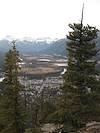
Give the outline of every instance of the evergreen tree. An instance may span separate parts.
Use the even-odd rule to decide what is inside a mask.
[[[69,40],[68,45],[67,43],[68,57],[68,62],[67,71],[64,76],[64,84],[62,88],[62,99],[60,109],[60,114],[61,123],[63,123],[67,129],[68,130],[70,130],[67,132],[76,131],[76,133],[78,129],[85,126],[87,122],[94,121],[99,121],[100,119],[100,91],[99,82],[97,78],[98,73],[97,72],[95,68],[97,63],[93,58],[97,54],[98,50],[96,48],[96,43],[95,41],[97,37],[97,34],[98,30],[94,27],[87,25],[88,26],[83,26],[82,22],[78,24],[74,23],[75,24],[69,24],[69,26],[72,30],[67,37]]]
[[[3,83],[5,86],[5,88],[2,97],[0,107],[1,105],[0,114],[0,119],[2,122],[4,126],[2,130],[0,132],[3,133],[23,133],[24,131],[24,116],[21,101],[21,96],[20,94],[21,90],[21,86],[18,80],[18,76],[19,64],[20,60],[19,58],[19,54],[17,50],[16,49],[15,45],[15,41],[12,42],[13,45],[11,50],[6,54],[5,63],[5,76],[4,74],[5,79]]]

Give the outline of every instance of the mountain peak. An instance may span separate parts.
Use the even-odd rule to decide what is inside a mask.
[[[3,39],[5,40],[12,41],[13,40],[22,41],[35,42],[44,42],[49,43],[54,42],[60,39],[56,38],[44,37],[34,38],[30,37],[16,38],[12,36],[8,35]]]

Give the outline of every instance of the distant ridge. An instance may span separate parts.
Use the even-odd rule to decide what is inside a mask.
[[[34,54],[32,55],[37,54],[43,54],[56,55],[67,56],[67,52],[66,50],[67,46],[67,42],[68,40],[66,38],[60,39],[43,38],[34,39],[30,38],[23,38],[22,40],[18,40],[17,38],[16,46],[18,50],[20,53],[20,54],[24,55],[22,54],[32,54],[30,55]],[[8,51],[11,47],[11,39],[13,38],[9,37],[7,38],[6,38],[2,40],[0,40],[0,56],[1,58],[3,54],[4,56],[4,53]],[[97,49],[99,49],[100,50],[100,32],[98,32],[98,37],[96,41],[97,41]],[[99,52],[96,57],[97,60],[100,60],[100,51]]]
[[[65,38],[63,39],[57,40],[57,41],[52,43],[52,45],[51,45],[46,49],[43,51],[42,52],[46,54],[50,54],[53,55],[51,54],[55,55],[53,54],[59,55],[66,56],[67,51],[66,53],[66,47],[67,45],[66,44],[67,42]]]
[[[37,54],[35,53],[39,54],[37,53],[42,54],[58,54],[65,55],[66,53],[66,42],[65,40],[67,39],[63,39],[50,41],[50,39],[46,40],[48,39],[44,40],[46,39],[40,39],[36,40],[32,40],[34,41],[30,40],[31,41],[27,40],[24,40],[20,41],[22,40],[17,40],[16,42],[16,46],[18,50],[21,54]],[[0,40],[0,50],[5,53],[6,52],[11,48],[11,41],[7,39],[2,39],[4,40]]]

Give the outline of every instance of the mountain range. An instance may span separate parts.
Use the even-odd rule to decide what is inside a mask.
[[[16,46],[21,55],[30,54],[28,55],[32,54],[30,55],[38,54],[42,54],[57,55],[66,56],[67,54],[66,49],[67,45],[66,45],[68,40],[66,38],[60,39],[51,40],[50,38],[39,38],[34,40],[34,39],[25,38],[22,40],[16,40]],[[8,38],[4,38],[6,39],[0,40],[0,63],[4,60],[4,56],[6,52],[10,49],[12,44],[11,45],[11,40],[8,39]],[[100,32],[98,32],[98,36],[96,42],[97,42],[96,44],[98,49],[100,49]],[[99,51],[96,57],[97,60],[100,60],[100,53]]]
[[[16,43],[16,47],[20,53],[21,54],[37,54],[35,53],[39,54],[37,53],[42,54],[56,54],[65,55],[66,53],[66,39],[61,39],[59,40],[48,41],[46,40],[35,40],[31,41],[27,40],[24,40],[20,41],[22,40],[17,40]],[[12,42],[6,39],[2,39],[4,40],[0,40],[0,51],[3,51],[1,52],[0,53],[4,53],[8,51],[11,47],[12,44],[10,43]]]

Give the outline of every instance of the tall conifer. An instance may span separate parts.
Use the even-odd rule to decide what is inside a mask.
[[[76,133],[78,129],[85,126],[87,122],[95,121],[99,121],[100,119],[100,91],[99,82],[97,78],[97,74],[96,67],[97,62],[92,58],[97,55],[98,50],[96,48],[96,42],[97,34],[98,30],[94,27],[87,25],[88,26],[83,26],[82,19],[83,21],[83,10],[82,12],[82,18],[81,23],[79,23],[69,24],[69,26],[72,30],[67,37],[69,40],[68,44],[67,42],[68,60],[67,64],[68,62],[67,70],[64,76],[64,84],[62,88],[63,97],[61,102],[60,113],[61,111],[63,115],[62,116],[61,122],[65,125],[66,125],[65,128],[68,124],[67,130],[69,127],[69,132],[72,131],[76,131]]]
[[[0,112],[0,118],[3,123],[4,127],[3,128],[0,132],[3,133],[23,133],[24,125],[23,113],[21,101],[21,97],[20,93],[21,89],[21,86],[18,80],[19,60],[20,62],[19,55],[19,54],[17,50],[16,49],[15,45],[15,41],[13,41],[12,44],[13,45],[11,50],[8,50],[10,51],[6,54],[5,63],[5,76],[4,74],[5,79],[3,83],[5,87],[3,96],[2,97],[1,107]]]

